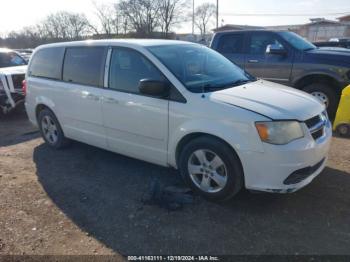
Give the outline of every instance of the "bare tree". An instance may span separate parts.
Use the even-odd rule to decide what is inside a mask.
[[[216,7],[214,4],[208,3],[204,3],[196,8],[195,11],[195,24],[198,28],[200,31],[202,37],[204,37],[207,31],[207,27],[211,24],[216,12]]]
[[[3,39],[4,44],[0,44],[3,45],[8,46],[12,48],[32,48],[37,46],[46,42],[44,35],[42,35],[37,26],[33,27],[26,27],[21,30],[22,31],[16,32],[10,32],[6,37],[6,39]]]
[[[124,35],[126,35],[129,27],[128,18],[128,17],[124,15],[125,16],[120,16],[120,18],[122,21],[122,28]]]
[[[92,24],[90,25],[92,29],[96,34],[100,34],[101,33],[107,36],[111,36],[113,34],[118,34],[119,32],[119,21],[117,5],[115,4],[99,4],[94,1],[93,3],[95,8],[95,13],[98,19],[100,24],[100,28],[98,28]]]
[[[33,26],[26,27],[19,31],[9,33],[6,38],[1,41],[5,44],[2,44],[14,48],[33,48],[42,44],[60,41],[68,41],[84,39],[86,37],[92,32],[88,21],[84,14],[80,14],[67,12],[58,12],[48,16],[39,23]]]
[[[184,0],[160,0],[159,5],[160,10],[159,15],[159,21],[162,32],[165,34],[165,37],[168,37],[168,33],[169,33],[172,27],[186,20],[186,16],[185,16],[187,4],[188,2]]]
[[[78,39],[90,33],[89,22],[85,15],[81,14],[71,14],[66,17],[68,24],[69,28],[68,33],[68,37],[72,39]]]
[[[60,39],[79,39],[87,35],[90,31],[89,22],[84,14],[71,13],[63,11],[50,15],[39,24],[37,29],[40,29],[41,34],[49,38]]]
[[[121,0],[118,7],[122,15],[127,18],[130,28],[134,30],[141,36],[147,36],[153,33],[155,29],[159,25],[159,21],[160,3],[163,0]]]

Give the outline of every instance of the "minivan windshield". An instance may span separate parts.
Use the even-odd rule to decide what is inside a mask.
[[[148,47],[149,50],[180,80],[189,91],[197,93],[204,92],[210,92],[228,88],[235,86],[241,85],[248,82],[255,81],[256,79],[215,51],[203,46],[191,44],[178,44],[174,45],[165,45]]]
[[[278,32],[279,35],[285,40],[289,43],[295,48],[302,51],[312,50],[317,48],[317,47],[297,34],[293,32],[284,31],[282,32]]]

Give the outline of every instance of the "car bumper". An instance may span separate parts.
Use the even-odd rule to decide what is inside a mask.
[[[280,193],[289,193],[297,191],[307,185],[317,176],[322,172],[326,165],[329,150],[331,142],[332,134],[331,124],[328,122],[323,136],[315,141],[309,133],[303,138],[282,146],[268,144],[264,144],[264,153],[252,152],[244,152],[240,155],[245,175],[245,185],[247,189],[252,190]]]
[[[36,115],[34,106],[33,106],[27,102],[24,103],[27,114],[28,117],[30,121],[33,125],[37,127],[38,126],[37,123]]]

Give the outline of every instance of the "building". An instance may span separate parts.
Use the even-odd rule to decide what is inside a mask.
[[[350,37],[350,22],[345,22],[338,20],[338,21],[323,19],[325,18],[317,18],[313,19],[310,19],[311,22],[303,25],[295,32],[312,42],[328,41],[332,38],[343,38]]]
[[[350,15],[345,15],[347,16],[343,16],[336,19],[340,21],[338,22],[342,22],[345,23],[350,22]]]

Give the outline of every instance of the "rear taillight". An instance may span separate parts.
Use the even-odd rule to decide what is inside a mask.
[[[26,95],[27,89],[27,85],[26,80],[23,80],[22,83],[22,88],[24,95]]]

